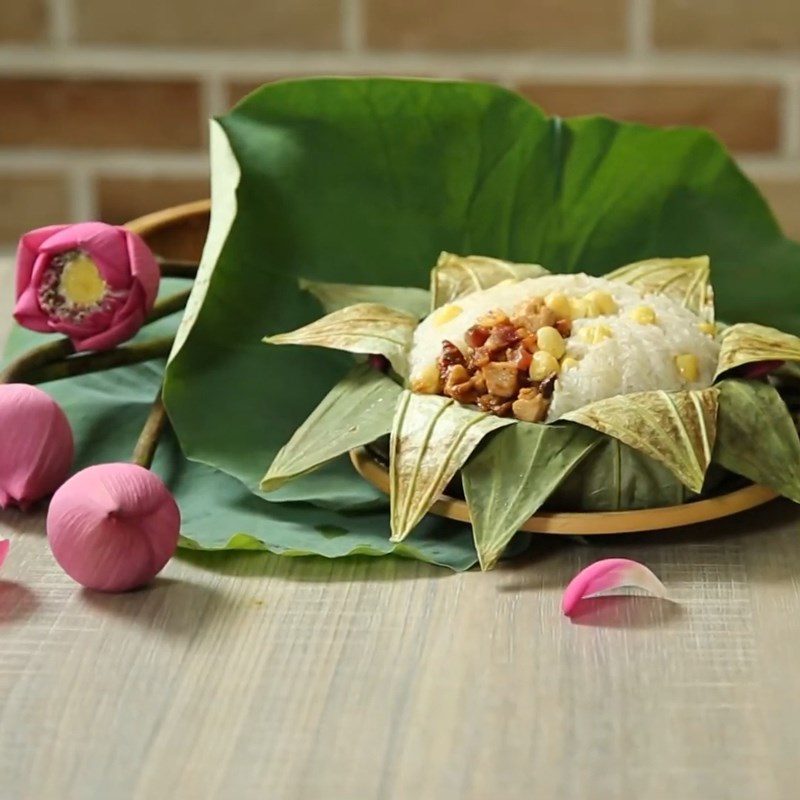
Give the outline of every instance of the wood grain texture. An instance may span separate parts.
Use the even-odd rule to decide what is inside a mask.
[[[661,535],[596,539],[590,546],[559,538],[534,537],[529,555],[492,573],[455,575],[423,564],[395,559],[286,559],[262,554],[191,554],[175,559],[148,590],[109,597],[79,590],[55,565],[45,544],[42,515],[0,514],[0,535],[12,538],[12,550],[0,576],[0,797],[42,800],[249,798],[280,800],[479,800],[678,798],[682,800],[775,800],[795,797],[800,771],[796,755],[796,721],[800,712],[800,510],[780,500],[728,520]],[[568,579],[586,563],[608,555],[642,559],[663,579],[676,603],[630,598],[597,601],[573,624],[559,614],[560,595]],[[0,267],[0,338],[7,332],[10,267]]]

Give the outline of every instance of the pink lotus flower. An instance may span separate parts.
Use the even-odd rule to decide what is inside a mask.
[[[0,540],[0,566],[2,566],[8,554],[10,547],[10,540]]]
[[[180,530],[180,512],[174,499],[162,481],[150,471],[134,464],[114,463],[89,467],[75,475],[58,490],[52,499],[47,519],[47,536],[55,559],[68,575],[85,587],[102,591],[121,592],[142,586],[151,580],[162,570],[176,549]]]
[[[56,402],[40,389],[24,384],[3,384],[0,389],[0,508],[16,505],[26,508],[36,501],[52,493],[67,477],[73,460],[74,448],[72,432],[66,416]]]
[[[155,301],[160,281],[159,266],[154,256],[139,236],[121,227],[94,222],[70,225],[58,225],[33,230],[22,237],[18,247],[16,271],[16,306],[13,315],[21,326],[44,333],[60,333],[69,337],[77,351],[109,349],[137,334]]]

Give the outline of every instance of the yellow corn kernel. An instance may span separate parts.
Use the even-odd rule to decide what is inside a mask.
[[[675,357],[675,364],[683,380],[687,382],[692,382],[697,381],[699,374],[698,358],[693,354],[682,354]]]
[[[649,306],[637,306],[630,311],[629,316],[633,321],[643,325],[652,325],[656,323],[656,315],[654,309]]]
[[[453,304],[449,304],[442,307],[435,312],[433,321],[435,326],[439,327],[451,321],[460,315],[463,310],[460,306]]]
[[[715,336],[716,332],[715,325],[709,322],[704,322],[697,325],[699,331],[703,333],[711,336]]]
[[[560,292],[554,292],[545,297],[545,304],[558,318],[571,319],[572,315],[572,310],[570,300],[566,295]]]
[[[585,300],[581,298],[569,298],[570,312],[571,318],[574,319],[590,316],[587,312],[587,304]]]
[[[589,326],[582,328],[579,333],[580,338],[588,344],[592,345],[597,344],[608,338],[613,337],[613,331],[607,325],[599,324],[600,325]]]
[[[580,361],[568,356],[561,361],[561,371],[565,372],[578,366]]]
[[[592,316],[615,314],[618,310],[615,302],[610,293],[597,290],[593,290],[586,295],[584,299],[590,307],[598,312]]]
[[[564,354],[566,349],[565,343],[558,330],[550,326],[545,326],[536,331],[538,349],[549,353],[557,359],[561,358]]]
[[[411,391],[422,394],[437,394],[441,389],[441,377],[437,363],[431,363],[422,369],[415,375],[411,378]]]
[[[543,350],[538,350],[533,354],[529,372],[531,379],[535,381],[541,381],[553,373],[557,374],[560,370],[560,365],[557,359],[549,353]]]

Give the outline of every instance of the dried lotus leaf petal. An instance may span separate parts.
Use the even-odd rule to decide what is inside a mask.
[[[490,288],[506,280],[518,281],[550,274],[544,267],[536,264],[516,263],[484,256],[461,256],[443,252],[431,273],[431,287],[432,309],[438,308],[473,292]]]
[[[621,395],[591,403],[566,415],[564,419],[576,422],[613,437],[646,455],[666,465],[691,491],[700,492],[711,460],[715,441],[719,391],[715,388],[669,393],[660,390]]]
[[[731,369],[751,363],[767,361],[800,361],[800,338],[772,328],[752,323],[739,323],[726,328],[722,332],[719,359],[715,379]]]
[[[449,482],[466,461],[483,438],[492,431],[516,422],[512,419],[497,417],[457,403],[449,398],[433,395],[421,395],[405,390],[399,400],[393,426],[390,450],[390,486],[392,541],[401,541],[407,536],[442,493]]]
[[[619,268],[605,275],[605,279],[618,281],[634,286],[644,293],[663,294],[673,298],[708,322],[714,322],[714,306],[713,289],[710,282],[710,260],[708,256],[699,256],[690,258],[655,258],[633,263]]]
[[[361,303],[338,310],[295,331],[267,337],[263,340],[270,344],[282,345],[286,344],[316,346],[362,354],[380,354],[388,359],[397,373],[405,377],[408,372],[408,354],[417,320],[411,314],[374,303]]]
[[[397,400],[402,390],[391,378],[363,363],[355,367],[331,390],[283,448],[278,452],[261,484],[262,491],[268,492],[276,490],[288,482],[317,468],[352,449],[373,441],[391,430]]]
[[[385,286],[318,282],[300,279],[300,288],[311,293],[320,303],[327,314],[350,306],[363,303],[376,303],[410,314],[419,320],[428,314],[430,307],[430,294],[428,290],[415,287]]]
[[[462,470],[462,480],[472,522],[474,539],[482,570],[492,568],[524,521],[537,512],[542,505],[565,478],[602,439],[597,434],[579,425],[552,425],[521,423],[500,430],[485,447],[471,459]]]

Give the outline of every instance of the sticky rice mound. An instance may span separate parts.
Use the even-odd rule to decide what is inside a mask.
[[[645,294],[626,284],[580,274],[552,275],[501,284],[467,295],[429,315],[416,329],[410,356],[410,384],[413,390],[439,362],[444,342],[453,343],[466,357],[469,352],[466,337],[468,330],[491,312],[502,311],[510,317],[528,298],[543,298],[559,294],[577,302],[570,320],[572,333],[563,339],[566,347],[560,363],[570,366],[559,370],[550,399],[545,421],[552,422],[589,403],[613,396],[658,389],[668,391],[705,388],[711,385],[719,353],[719,346],[709,325],[678,302],[662,294]],[[603,309],[581,306],[581,299],[592,293],[601,293],[614,299]],[[691,369],[686,369],[687,358]]]

